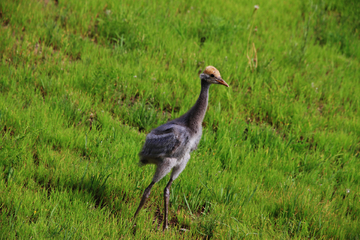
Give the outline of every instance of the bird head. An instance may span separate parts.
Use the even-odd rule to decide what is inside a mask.
[[[200,74],[200,78],[205,81],[212,84],[219,84],[223,85],[227,87],[229,87],[229,86],[221,77],[220,73],[215,67],[211,66],[207,66],[204,71],[204,72]]]

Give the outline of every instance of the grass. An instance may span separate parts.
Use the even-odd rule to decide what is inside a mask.
[[[102,239],[128,238],[145,239],[238,239],[242,238],[263,239],[358,239],[360,235],[360,136],[359,106],[360,102],[360,50],[359,46],[360,6],[356,0],[341,1],[327,0],[274,2],[270,1],[168,1],[53,1],[17,0],[0,3],[0,207],[0,236],[5,239],[48,238],[81,239],[85,238]],[[154,186],[151,197],[138,217],[136,228],[131,220],[144,189],[150,183],[154,167],[138,168],[138,155],[148,131],[155,127],[186,112],[194,103],[200,90],[199,71],[208,65],[215,65],[231,88],[211,86],[209,108],[204,121],[203,137],[197,151],[193,153],[186,169],[173,184],[170,199],[170,229],[164,234],[159,226],[163,215],[162,193],[168,179],[164,179]],[[254,13],[255,3],[261,7]]]

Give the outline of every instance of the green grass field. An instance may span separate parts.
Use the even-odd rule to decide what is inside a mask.
[[[80,1],[60,0],[2,0],[0,7],[0,239],[129,239],[352,239],[360,239],[360,82],[360,2],[356,0],[257,1],[233,0],[226,1],[204,0],[161,1],[97,0]],[[203,136],[197,151],[193,152],[186,169],[172,185],[169,210],[170,228],[165,234],[160,226],[163,216],[163,192],[168,176],[156,184],[134,227],[132,219],[143,191],[152,180],[154,166],[138,167],[138,155],[147,134],[151,129],[186,112],[195,102],[200,91],[199,72],[208,65],[217,67],[230,88],[211,86],[209,108],[203,123]]]

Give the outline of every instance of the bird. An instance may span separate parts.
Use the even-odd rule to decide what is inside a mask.
[[[219,84],[228,87],[230,86],[222,79],[219,71],[214,66],[207,66],[203,72],[199,76],[201,80],[201,89],[199,97],[193,107],[184,114],[178,118],[170,121],[152,130],[147,136],[142,149],[139,154],[139,166],[150,164],[156,165],[155,173],[149,186],[144,191],[139,205],[134,215],[134,220],[150,195],[152,187],[163,178],[172,170],[169,180],[164,190],[164,211],[163,230],[168,229],[168,216],[170,189],[173,182],[185,168],[190,158],[190,152],[196,150],[202,135],[202,123],[208,106],[209,88],[211,84]]]

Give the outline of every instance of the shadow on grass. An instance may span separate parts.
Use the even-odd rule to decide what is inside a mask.
[[[83,175],[80,179],[75,177],[70,174],[65,178],[69,180],[62,184],[59,183],[59,180],[53,179],[52,177],[41,175],[35,175],[34,180],[41,188],[46,190],[47,197],[49,198],[52,193],[57,192],[62,192],[65,190],[72,192],[75,197],[79,197],[83,200],[82,196],[87,195],[91,196],[94,201],[94,208],[99,208],[101,209],[106,207],[110,209],[113,214],[117,215],[117,210],[114,209],[114,203],[120,201],[125,203],[129,202],[128,201],[127,195],[124,189],[112,189],[112,191],[107,191],[107,181],[111,175],[111,174],[98,173],[90,176],[85,176],[87,175],[86,170]],[[117,194],[112,194],[113,191]]]

